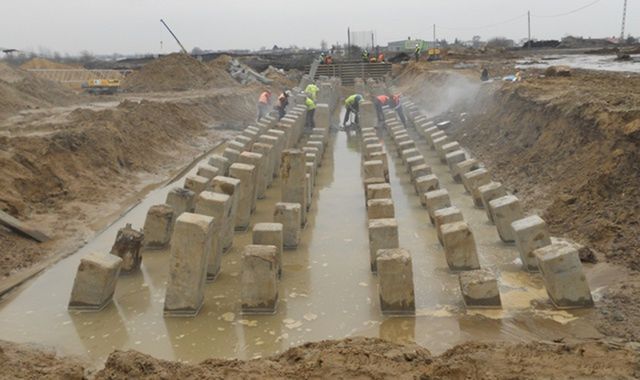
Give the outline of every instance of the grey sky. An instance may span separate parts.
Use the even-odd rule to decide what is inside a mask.
[[[379,44],[408,37],[431,39],[433,23],[439,24],[438,37],[452,40],[456,37],[467,40],[477,33],[483,37],[504,36],[518,40],[527,34],[526,17],[493,27],[475,28],[501,22],[525,14],[528,9],[532,12],[532,36],[539,39],[558,38],[568,34],[596,37],[619,35],[623,0],[602,0],[587,9],[564,17],[548,18],[535,17],[563,13],[588,4],[594,0],[476,0],[470,1],[448,0],[389,0],[385,1],[337,0],[304,1],[298,0],[232,1],[171,0],[0,0],[0,46],[37,51],[41,46],[58,52],[77,53],[84,49],[96,53],[160,53],[160,40],[164,41],[164,52],[177,51],[177,46],[158,20],[163,17],[176,33],[188,50],[196,46],[206,49],[255,48],[276,45],[318,46],[323,39],[331,43],[346,41],[347,25],[354,30],[375,30]],[[640,0],[629,0],[626,33],[640,36]]]

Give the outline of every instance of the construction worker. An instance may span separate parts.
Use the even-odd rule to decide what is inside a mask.
[[[362,61],[366,63],[370,62],[369,61],[369,54],[368,50],[365,49],[362,53]]]
[[[483,68],[481,75],[481,81],[488,81],[489,79],[489,75],[488,70],[487,68]]]
[[[378,60],[377,58],[378,63],[384,63],[385,61],[385,56],[383,52],[380,52],[379,56],[378,54]]]
[[[318,86],[313,83],[310,83],[305,89],[305,91],[306,95],[311,97],[314,102],[318,101],[317,100],[317,95],[319,91],[319,90]]]
[[[363,96],[359,94],[354,94],[345,99],[345,105],[346,110],[343,125],[345,128],[352,112],[355,116],[355,120],[354,122],[357,126],[359,124],[359,120],[358,116],[359,112],[359,103],[363,100]]]
[[[267,90],[260,94],[258,102],[258,114],[257,121],[260,121],[263,117],[267,115],[269,111],[269,107],[271,100],[271,91]]]
[[[288,106],[289,102],[290,91],[287,90],[282,92],[282,93],[278,98],[278,102],[275,108],[278,110],[279,119],[281,119],[285,116],[286,112],[286,107]]]
[[[394,94],[392,98],[393,106],[400,120],[405,127],[407,126],[406,123],[405,114],[404,116],[403,108],[400,101],[400,94]]]
[[[415,58],[416,62],[418,62],[420,57],[421,52],[421,48],[420,44],[416,44],[414,54],[415,54]]]
[[[383,123],[385,120],[383,109],[383,106],[387,105],[389,102],[389,97],[385,95],[380,95],[376,97],[374,97],[373,102],[376,110],[377,116],[379,123]]]
[[[315,122],[314,117],[316,108],[316,104],[314,100],[308,94],[305,100],[306,109],[306,113],[305,128],[307,128],[311,130],[316,127],[315,126]]]

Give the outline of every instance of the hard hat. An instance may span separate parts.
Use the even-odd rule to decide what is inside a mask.
[[[356,95],[355,100],[360,101],[364,98],[360,95]]]
[[[291,96],[291,92],[290,90],[286,90],[284,93],[287,97],[290,96]]]

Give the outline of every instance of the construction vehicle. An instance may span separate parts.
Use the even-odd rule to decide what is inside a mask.
[[[429,48],[427,54],[427,61],[437,61],[442,59],[441,56],[441,50],[438,48]]]
[[[120,80],[114,79],[96,79],[94,80],[90,80],[82,84],[82,87],[87,93],[96,95],[107,94],[114,94],[120,91]]]

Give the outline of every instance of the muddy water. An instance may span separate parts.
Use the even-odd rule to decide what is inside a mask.
[[[598,335],[581,317],[593,311],[557,312],[549,306],[540,277],[520,272],[515,247],[501,244],[494,227],[486,222],[484,211],[476,209],[461,185],[453,183],[444,165],[440,165],[434,153],[419,144],[430,164],[473,229],[478,243],[481,264],[498,269],[504,309],[499,311],[464,312],[456,276],[449,272],[435,233],[409,182],[409,178],[389,141],[384,139],[391,156],[390,177],[400,231],[401,246],[412,251],[417,311],[417,317],[385,318],[379,312],[376,277],[370,273],[365,209],[361,183],[359,139],[340,132],[333,137],[318,175],[309,222],[303,234],[301,247],[285,252],[278,312],[271,316],[239,316],[240,250],[252,238],[249,232],[236,234],[233,250],[224,257],[222,273],[214,283],[207,284],[204,307],[196,318],[162,318],[164,294],[168,273],[168,251],[144,251],[143,269],[139,274],[121,277],[112,304],[100,313],[74,313],[66,310],[75,271],[81,257],[89,252],[109,250],[118,228],[127,223],[142,227],[147,209],[152,205],[163,202],[170,188],[157,189],[121,220],[98,236],[80,251],[39,276],[0,304],[0,339],[48,344],[58,347],[62,353],[83,355],[99,365],[113,349],[135,349],[161,358],[195,362],[211,357],[246,359],[278,353],[303,342],[357,335],[376,336],[399,342],[415,341],[437,353],[470,339],[522,341],[573,336],[587,337]],[[279,185],[276,181],[259,204],[251,222],[272,221],[273,206],[279,199]],[[609,275],[599,272],[595,277],[609,280]]]

